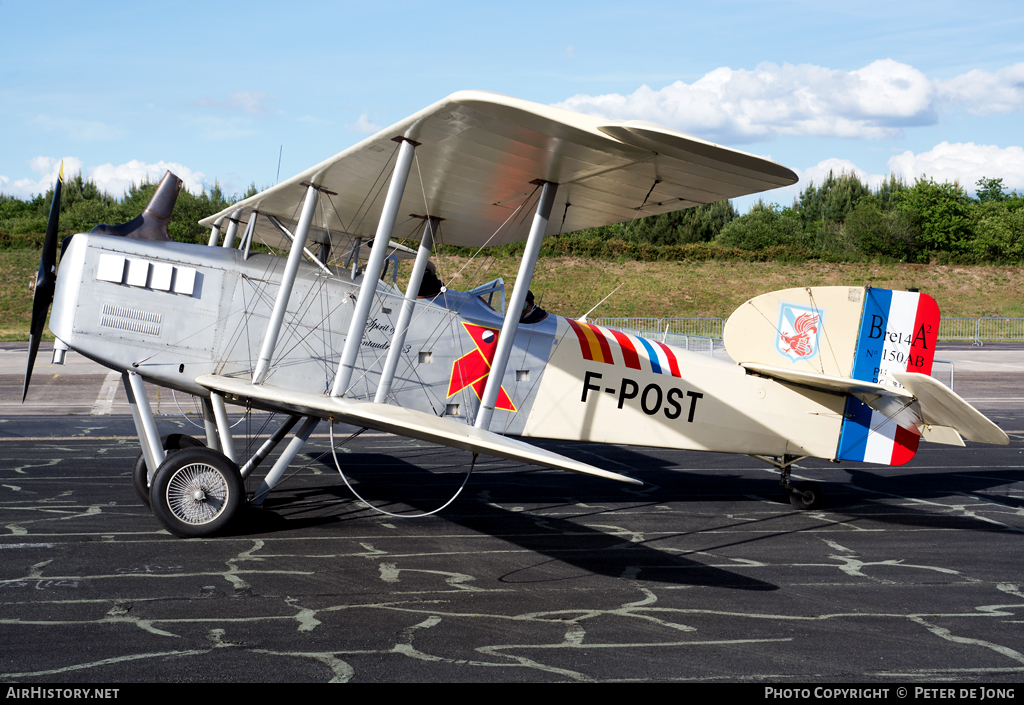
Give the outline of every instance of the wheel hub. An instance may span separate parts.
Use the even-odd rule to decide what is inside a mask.
[[[229,490],[223,477],[214,467],[201,463],[194,463],[183,467],[175,472],[168,483],[166,493],[168,507],[175,517],[185,523],[193,525],[201,525],[213,521],[224,511]]]

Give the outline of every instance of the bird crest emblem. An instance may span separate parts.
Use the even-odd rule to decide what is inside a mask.
[[[777,329],[776,348],[779,353],[794,362],[812,359],[818,354],[819,334],[824,313],[822,310],[812,309],[793,304],[781,304]]]

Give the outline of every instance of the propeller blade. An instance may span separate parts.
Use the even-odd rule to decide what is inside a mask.
[[[27,365],[23,390],[23,404],[26,398],[34,364],[48,312],[53,299],[56,277],[58,226],[59,221],[61,190],[63,181],[63,165],[61,165],[48,219],[42,254],[36,281],[33,304]]]

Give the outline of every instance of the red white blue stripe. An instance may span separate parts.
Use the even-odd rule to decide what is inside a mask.
[[[569,319],[565,319],[579,340],[583,359],[615,365],[620,363],[629,369],[648,370],[656,374],[670,375],[676,377],[681,376],[677,357],[670,347],[658,341],[652,341],[620,331]]]
[[[906,371],[930,374],[938,332],[940,313],[935,301],[929,296],[915,292],[901,292],[878,289],[867,289],[851,377],[855,379],[884,384],[891,383],[886,377],[887,372]],[[916,454],[920,436],[901,426],[851,396],[847,402],[837,455],[838,459],[902,466]]]

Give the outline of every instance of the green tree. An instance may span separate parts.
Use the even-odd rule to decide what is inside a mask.
[[[855,174],[843,172],[836,176],[831,170],[820,186],[815,186],[813,180],[799,195],[793,208],[807,228],[817,222],[842,223],[861,199],[871,194],[870,188],[859,179]]]
[[[872,194],[879,208],[883,211],[888,211],[892,210],[901,193],[907,191],[910,187],[902,177],[890,174],[889,178],[884,181],[874,190]]]
[[[883,211],[874,196],[862,200],[847,218],[845,225],[848,234],[860,252],[869,255],[880,255],[900,260],[914,260],[919,250],[918,240],[920,233],[915,224],[909,221],[900,210]]]
[[[1004,191],[1002,178],[993,178],[983,177],[976,182],[976,197],[978,201],[984,203],[988,201],[1005,201],[1009,196]]]
[[[230,205],[232,201],[225,198],[218,184],[215,183],[211,190],[195,195],[183,188],[179,193],[177,201],[168,226],[169,233],[173,239],[177,241],[204,244],[208,242],[209,230],[199,225],[199,221],[222,210]]]
[[[624,229],[625,239],[638,242],[644,242],[656,245],[673,245],[697,242],[709,242],[715,238],[726,224],[736,218],[738,214],[730,201],[725,200],[702,205],[684,210],[638,219]]]
[[[984,261],[1019,263],[1024,262],[1024,208],[1013,209],[1007,206],[1006,200],[994,199],[990,198],[981,203],[976,212],[976,221],[974,225],[975,237],[971,244],[970,250],[976,259]]]
[[[971,201],[962,187],[957,183],[936,183],[934,179],[922,177],[916,180],[914,186],[899,194],[896,206],[909,221],[921,229],[920,244],[922,249],[955,253],[963,253],[968,251],[973,238],[972,227]]]
[[[773,247],[806,247],[809,243],[809,238],[804,232],[798,219],[789,215],[790,211],[784,212],[776,206],[766,204],[760,199],[746,215],[741,216],[727,223],[715,241],[724,246],[750,250],[757,250]]]
[[[143,212],[158,185],[147,180],[130,186],[119,200],[102,192],[93,181],[82,178],[81,173],[67,176],[62,190],[60,230],[62,234],[87,232],[100,223],[116,225],[130,221]],[[26,200],[0,194],[0,249],[41,246],[53,193],[52,187],[48,192]],[[171,238],[178,241],[205,244],[208,240],[208,231],[198,225],[198,221],[228,207],[236,200],[226,196],[217,182],[212,188],[197,195],[183,188],[179,194],[167,228]]]

